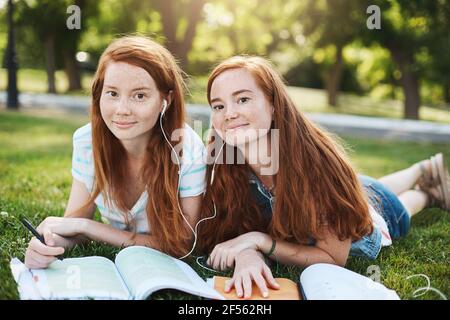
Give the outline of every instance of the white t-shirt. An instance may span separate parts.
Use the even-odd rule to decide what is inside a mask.
[[[386,222],[381,215],[377,212],[373,206],[369,204],[369,212],[372,218],[374,227],[378,228],[380,231],[382,236],[381,239],[381,245],[384,246],[388,246],[392,244],[392,240],[389,231],[388,227]]]
[[[183,157],[180,159],[181,163],[181,176],[179,188],[179,194],[180,198],[195,196],[202,194],[206,188],[206,183],[205,178],[206,170],[205,155],[206,153],[204,145],[200,138],[189,125],[185,124],[183,135]],[[94,174],[94,166],[92,148],[92,131],[90,123],[74,131],[73,140],[72,173],[73,178],[83,183],[89,192],[93,192]],[[145,209],[149,195],[145,190],[139,198],[130,211],[129,219],[135,229],[133,231],[140,233],[150,233],[146,212]],[[102,216],[107,219],[112,226],[122,230],[126,228],[124,213],[117,209],[113,202],[111,210],[109,208],[101,193],[94,201]]]

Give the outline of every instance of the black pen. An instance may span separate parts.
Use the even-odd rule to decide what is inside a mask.
[[[36,230],[31,224],[31,223],[24,218],[21,218],[21,221],[26,228],[41,242],[45,245],[46,244],[44,239],[43,235],[40,235]],[[64,260],[63,259],[61,255],[57,255],[59,256],[55,256],[60,260]]]

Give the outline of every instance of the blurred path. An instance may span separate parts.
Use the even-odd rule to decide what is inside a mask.
[[[330,131],[340,134],[362,137],[373,137],[387,139],[434,142],[450,144],[450,125],[425,121],[406,120],[398,119],[368,117],[348,115],[324,113],[307,113],[307,116],[316,123]],[[22,106],[27,109],[37,108],[56,109],[62,109],[78,113],[87,114],[90,101],[89,97],[79,96],[73,96],[49,94],[42,94],[22,93],[19,98]],[[210,108],[204,105],[188,104],[188,112],[191,120],[200,120],[206,127],[209,122]],[[5,105],[6,101],[6,91],[0,92],[0,105]]]

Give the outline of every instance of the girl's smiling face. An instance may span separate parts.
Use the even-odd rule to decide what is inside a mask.
[[[240,68],[225,71],[217,76],[214,80],[211,86],[210,97],[210,103],[212,110],[212,125],[219,135],[227,144],[241,146],[254,141],[267,134],[272,122],[273,107],[257,84],[252,74],[245,69]]]
[[[100,100],[100,109],[102,117],[105,123],[114,136],[126,144],[138,144],[145,147],[151,131],[157,121],[162,108],[162,96],[158,89],[154,80],[146,70],[140,67],[123,62],[110,62],[106,67],[103,87]]]

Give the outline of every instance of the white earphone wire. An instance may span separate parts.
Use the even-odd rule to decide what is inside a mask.
[[[177,160],[178,169],[178,173],[177,192],[177,202],[178,208],[180,213],[192,232],[194,233],[194,237],[196,240],[196,235],[194,230],[184,215],[181,208],[180,203],[178,200],[179,194],[179,187],[181,179],[181,162],[177,154],[169,140],[163,128],[162,121],[163,116],[165,111],[167,107],[167,103],[165,99],[163,101],[164,104],[159,121],[161,130],[165,139],[167,143],[171,149],[171,152],[174,152],[175,155]],[[189,254],[181,257],[178,259],[182,259],[188,256],[190,253]]]
[[[201,222],[215,218],[217,214],[216,206],[213,200],[213,205],[214,213],[212,216],[208,217],[206,217],[198,221],[195,226],[194,237],[194,243],[191,249],[188,254],[188,255],[191,254],[195,247],[196,246],[198,230],[198,227]],[[211,186],[214,178],[214,172],[218,157],[220,154],[225,144],[225,142],[224,142],[221,147],[217,157],[215,158],[211,175],[211,180],[210,184]]]
[[[192,247],[190,251],[185,255],[178,259],[184,259],[192,253],[195,248],[197,241],[197,229],[200,222],[207,220],[212,219],[216,217],[216,206],[213,201],[214,213],[212,216],[208,217],[202,219],[197,222],[194,228],[192,227],[187,219],[183,213],[179,200],[179,187],[181,180],[181,162],[177,154],[169,140],[164,130],[162,123],[162,119],[165,111],[167,107],[167,102],[164,98],[163,103],[163,109],[159,120],[161,130],[166,141],[168,145],[175,154],[177,160],[178,170],[178,174],[179,176],[177,186],[177,203],[179,211],[184,220],[192,232],[194,236],[194,242]],[[217,156],[214,162],[211,177],[211,185],[214,177],[214,172],[217,159],[221,152],[225,144],[224,141]]]

